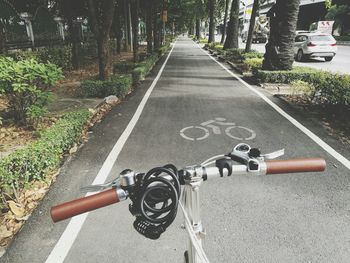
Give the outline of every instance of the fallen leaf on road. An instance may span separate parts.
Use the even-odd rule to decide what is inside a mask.
[[[69,150],[69,154],[73,154],[73,153],[77,152],[78,148],[76,144]]]
[[[25,213],[24,208],[20,205],[16,203],[13,201],[8,201],[8,204],[12,213],[17,217],[23,217]]]
[[[12,232],[8,230],[6,226],[2,225],[1,227],[0,225],[0,240],[11,236],[12,234]]]
[[[24,221],[28,220],[28,219],[30,215],[27,215],[23,217],[16,217],[16,220],[19,221]]]

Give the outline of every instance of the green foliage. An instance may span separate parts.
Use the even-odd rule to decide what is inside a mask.
[[[250,52],[244,52],[241,54],[242,60],[250,59],[255,58],[262,59],[264,55],[264,54],[261,53],[255,50],[251,50]]]
[[[329,9],[332,5],[332,0],[325,0],[325,5],[326,9]]]
[[[350,41],[350,35],[346,36],[334,36],[334,38],[338,41]]]
[[[55,169],[59,164],[62,154],[72,147],[75,142],[77,141],[86,122],[90,118],[90,113],[87,109],[74,112],[68,113],[63,117],[53,126],[40,134],[40,138],[23,149],[18,150],[7,156],[0,159],[0,192],[8,193],[6,195],[14,198],[17,192],[33,180],[44,180],[47,173]]]
[[[255,77],[260,83],[264,83],[268,82],[273,83],[291,83],[294,81],[302,81],[310,84],[314,86],[317,93],[320,94],[320,101],[329,104],[350,105],[350,75],[337,74],[329,72],[303,67],[297,67],[290,71],[274,71],[254,70],[253,73]]]
[[[131,73],[131,71],[138,65],[132,62],[122,61],[124,62],[115,63],[113,66],[113,72],[116,73],[123,74],[127,74]]]
[[[301,80],[307,82],[313,82],[315,78],[318,78],[318,74],[323,74],[325,72],[305,67],[295,67],[293,70],[289,71],[271,71],[259,70],[253,71],[253,73],[255,77],[259,82],[264,83],[290,83],[293,81],[297,80]]]
[[[342,35],[348,28],[349,30],[350,12],[350,5],[348,4],[340,4],[338,5],[332,5],[328,10],[327,14],[325,15],[325,19],[330,20],[334,20],[335,22],[333,28],[339,28]]]
[[[50,62],[65,70],[71,70],[72,68],[72,62],[71,64],[72,58],[71,47],[69,46],[63,46],[61,47],[42,48],[35,52],[39,53],[38,54],[38,58],[40,62],[46,63]]]
[[[310,101],[311,101],[315,98],[316,90],[314,85],[310,83],[300,80],[295,80],[291,82],[291,85],[293,89],[294,94],[301,94],[302,97],[304,97]]]
[[[207,44],[208,42],[209,41],[205,38],[200,38],[199,41],[199,43],[203,43]]]
[[[245,52],[245,50],[243,49],[227,49],[225,53],[225,58],[230,61],[244,61],[245,59],[258,58],[263,58],[263,54],[255,50],[251,50],[250,52]]]
[[[13,58],[7,57],[0,57],[0,94],[3,94],[7,99],[9,104],[9,108],[13,111],[15,119],[19,122],[25,123],[28,117],[39,117],[38,110],[33,110],[35,109],[41,108],[43,114],[45,106],[49,103],[51,97],[47,89],[55,84],[59,80],[63,78],[62,71],[56,65],[49,63],[45,64],[37,62],[35,59],[24,59],[16,62]],[[33,111],[37,113],[33,115]]]
[[[97,80],[86,80],[82,81],[80,88],[80,92],[82,96],[87,97],[96,97],[103,98],[110,95],[115,95],[119,98],[123,98],[130,92],[131,88],[132,80],[130,75],[113,75],[110,79],[105,81]]]
[[[41,48],[35,51],[17,51],[13,53],[8,54],[9,56],[13,58],[17,61],[29,59],[34,59],[42,63],[47,63],[49,62],[56,65],[61,68],[65,70],[70,70],[72,69],[71,58],[71,47],[69,46],[63,46],[61,47],[57,47]]]
[[[263,68],[262,67],[263,59],[261,58],[248,58],[243,61],[243,62],[245,66],[247,69],[247,71],[251,70],[255,70]]]
[[[170,48],[170,43],[166,43],[165,45],[161,46],[158,50],[158,54],[159,56],[163,56]]]
[[[157,61],[159,57],[158,56],[157,54],[154,54],[150,55],[141,62],[138,65],[132,72],[132,77],[134,85],[135,84],[137,84],[146,77],[146,75],[150,72]],[[163,52],[169,48],[169,46],[164,46]]]

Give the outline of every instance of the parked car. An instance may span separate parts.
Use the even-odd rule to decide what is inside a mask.
[[[323,33],[315,32],[300,32],[295,38],[294,51],[295,59],[298,61],[302,61],[308,58],[320,57],[325,59],[325,61],[331,61],[336,54],[337,50],[337,45],[335,40],[332,35]]]

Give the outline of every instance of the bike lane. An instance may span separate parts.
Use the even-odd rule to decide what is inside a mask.
[[[202,219],[208,235],[203,246],[211,262],[346,262],[350,255],[349,204],[349,171],[308,137],[208,57],[190,40],[181,38],[176,45],[162,74],[146,105],[142,114],[119,156],[108,179],[114,179],[122,169],[130,168],[139,171],[145,172],[154,167],[173,162],[178,168],[188,165],[199,163],[211,156],[228,152],[234,145],[243,141],[259,147],[266,153],[285,147],[286,151],[284,158],[321,156],[326,158],[328,165],[326,173],[283,175],[225,177],[205,182],[201,189]],[[180,210],[177,218],[159,240],[153,241],[140,236],[133,228],[132,224],[134,219],[128,210],[129,200],[94,212],[90,213],[64,262],[182,262],[187,243],[185,231],[180,228],[182,217]],[[190,126],[204,127],[210,134],[201,140],[189,140],[180,135],[181,130]],[[210,123],[219,127],[219,134],[215,134],[214,129],[202,124],[218,118],[221,122],[236,124],[226,127],[218,124]],[[188,138],[203,137],[203,130],[185,130]],[[60,227],[60,223],[52,226],[52,229]],[[227,127],[233,127],[228,132],[224,132]],[[241,138],[252,138],[249,140],[237,140]],[[33,258],[31,262],[42,262]],[[111,120],[110,126],[117,125]]]
[[[221,178],[217,181],[209,180],[203,184],[201,195],[203,223],[208,235],[204,247],[211,262],[327,262],[331,261],[345,262],[350,254],[348,243],[350,231],[347,221],[349,213],[344,206],[350,196],[347,191],[349,183],[348,170],[338,163],[305,135],[253,93],[216,64],[191,41],[181,39],[176,44],[164,71],[151,96],[140,119],[122,151],[112,171],[114,178],[122,169],[129,168],[139,171],[146,171],[156,166],[172,163],[179,167],[197,163],[213,155],[228,152],[234,144],[242,142],[227,136],[223,131],[221,135],[210,134],[207,138],[199,141],[185,140],[179,133],[184,127],[195,126],[207,121],[222,118],[237,125],[251,129],[256,133],[256,137],[247,142],[252,145],[259,146],[265,152],[286,148],[285,158],[319,156],[325,156],[329,164],[335,163],[338,169],[330,164],[326,173],[283,175]],[[182,262],[187,243],[185,232],[180,228],[182,217],[180,211],[177,219],[157,241],[148,240],[136,233],[132,226],[133,218],[129,213],[126,202],[90,214],[79,235],[67,257],[66,262],[77,262],[83,258],[85,262],[115,262]],[[245,137],[243,130],[237,137]]]

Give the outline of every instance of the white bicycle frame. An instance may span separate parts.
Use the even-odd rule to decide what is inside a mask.
[[[200,208],[199,189],[204,179],[197,177],[195,177],[190,180],[185,182],[185,185],[183,191],[182,199],[184,211],[185,223],[185,228],[187,228],[188,233],[190,236],[188,244],[188,248],[187,253],[185,251],[185,263],[196,263],[203,262],[203,255],[198,255],[198,247],[194,246],[195,241],[200,247],[200,250],[202,250],[202,241],[205,235],[200,216]],[[204,256],[206,258],[205,253]]]
[[[180,206],[183,211],[185,222],[185,228],[188,233],[189,237],[188,248],[185,254],[185,263],[205,263],[210,262],[203,251],[202,242],[206,234],[204,229],[202,223],[200,215],[200,187],[203,182],[203,179],[201,173],[197,176],[192,176],[190,180],[185,180],[185,184],[182,192],[182,196]],[[244,174],[248,173],[246,165],[236,165],[234,171],[233,169],[232,174]],[[217,167],[207,168],[208,174],[219,176],[219,173]],[[227,171],[224,171],[224,176],[227,176]],[[266,171],[262,171],[263,173]]]

